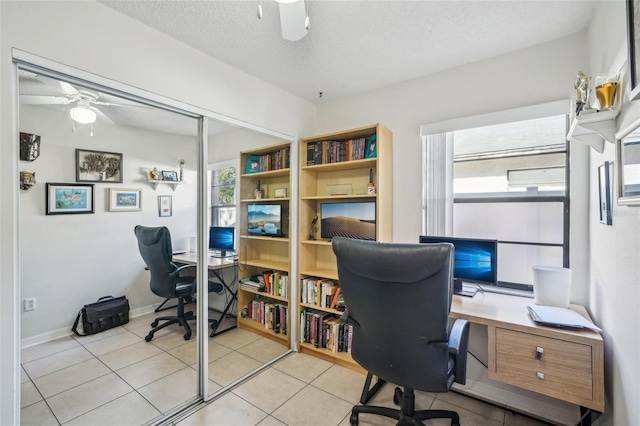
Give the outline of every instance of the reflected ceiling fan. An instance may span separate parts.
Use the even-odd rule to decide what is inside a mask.
[[[20,102],[24,104],[35,105],[72,105],[69,111],[70,117],[76,122],[83,124],[91,124],[95,122],[98,116],[103,120],[111,124],[115,123],[96,106],[104,106],[130,107],[141,108],[150,108],[145,105],[106,102],[99,100],[100,95],[98,93],[83,89],[79,90],[69,83],[42,75],[36,75],[35,78],[48,86],[53,88],[60,92],[63,96],[39,95],[20,95]]]
[[[286,40],[293,41],[298,41],[307,35],[310,24],[307,8],[307,0],[274,0],[279,3],[279,8],[281,24],[282,37]],[[257,13],[258,19],[262,19],[263,14],[261,5],[259,2]]]

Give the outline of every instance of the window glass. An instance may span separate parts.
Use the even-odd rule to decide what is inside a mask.
[[[236,183],[237,167],[233,166],[226,166],[212,169],[211,202],[211,226],[236,226]]]

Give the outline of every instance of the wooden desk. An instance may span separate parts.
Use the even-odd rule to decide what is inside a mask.
[[[208,270],[215,270],[227,268],[235,266],[237,263],[237,261],[230,257],[226,258],[219,258],[208,256]],[[175,254],[172,258],[174,263],[187,264],[197,265],[197,253],[193,252],[188,252],[180,254]]]
[[[587,414],[585,407],[601,413],[604,409],[604,378],[603,341],[599,333],[589,330],[569,330],[536,325],[529,315],[526,306],[534,303],[534,299],[486,292],[477,294],[472,298],[454,295],[450,316],[454,318],[462,318],[474,323],[486,325],[488,329],[488,378],[579,405],[581,414]],[[570,305],[572,309],[589,318],[584,306]],[[544,350],[541,359],[536,359],[537,347]]]

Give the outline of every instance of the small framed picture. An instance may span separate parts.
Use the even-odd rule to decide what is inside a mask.
[[[260,157],[258,156],[251,155],[247,157],[245,173],[248,174],[253,173],[257,173],[261,171],[260,164]]]
[[[159,195],[158,198],[159,217],[172,217],[172,195]]]
[[[76,182],[98,182],[121,183],[123,182],[122,168],[123,154],[110,152],[97,151],[80,149],[76,149]]]
[[[162,171],[162,180],[167,181],[172,181],[177,182],[178,180],[178,176],[177,172],[173,171]]]
[[[612,197],[610,181],[610,177],[611,173],[610,168],[613,163],[606,161],[602,165],[598,167],[599,193],[600,212],[599,216],[600,222],[606,225],[612,225],[612,218],[611,211]]]
[[[141,205],[141,189],[123,189],[109,188],[109,195],[108,210],[112,212],[133,211],[138,211],[142,210]]]
[[[94,213],[94,184],[68,183],[46,183],[46,215],[67,214],[83,214]]]
[[[366,139],[366,143],[365,154],[364,158],[376,158],[377,154],[377,150],[376,135],[372,135]]]

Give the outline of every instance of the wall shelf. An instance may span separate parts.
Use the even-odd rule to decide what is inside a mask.
[[[152,186],[154,190],[156,190],[159,183],[162,183],[167,184],[172,187],[173,191],[175,191],[176,187],[179,185],[186,183],[185,181],[175,181],[155,180],[150,180],[146,181]]]
[[[620,111],[616,109],[596,112],[587,112],[583,111],[580,115],[573,117],[569,131],[567,135],[567,140],[574,140],[585,143],[590,146],[599,153],[603,153],[605,140],[611,143],[615,143],[615,120]]]

